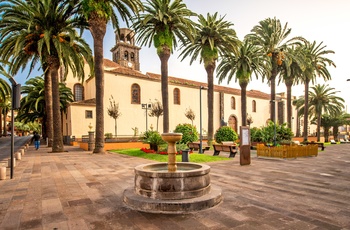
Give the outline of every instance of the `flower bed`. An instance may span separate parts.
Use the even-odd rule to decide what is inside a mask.
[[[257,147],[257,156],[266,157],[288,158],[306,157],[317,156],[318,154],[318,146],[316,145],[307,145],[301,146],[297,145],[291,146],[284,146],[286,145],[272,147],[266,146],[263,144],[258,144]]]

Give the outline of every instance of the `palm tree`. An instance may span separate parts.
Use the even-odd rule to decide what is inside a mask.
[[[269,63],[262,49],[252,44],[248,40],[244,40],[243,44],[239,46],[237,54],[231,53],[225,56],[222,60],[218,67],[217,72],[218,78],[220,83],[227,78],[227,84],[231,81],[233,76],[235,75],[235,81],[239,80],[238,81],[241,88],[241,108],[242,126],[247,126],[247,101],[246,90],[247,86],[251,80],[252,72],[258,79],[258,75],[263,77],[269,74],[265,72],[270,70]]]
[[[340,113],[344,108],[344,100],[340,97],[336,96],[337,91],[333,88],[332,88],[327,85],[322,85],[316,84],[318,85],[313,86],[309,92],[308,103],[308,110],[307,108],[308,117],[314,117],[316,121],[317,127],[317,141],[320,141],[320,131],[322,115],[327,114],[333,116]],[[298,98],[300,101],[299,105],[301,110],[305,111],[305,97]]]
[[[276,78],[280,70],[280,68],[285,58],[285,54],[284,52],[286,48],[286,43],[282,44],[291,32],[291,28],[287,28],[287,23],[282,27],[280,20],[273,18],[274,19],[268,18],[267,19],[260,21],[258,25],[254,27],[251,31],[252,33],[247,35],[246,38],[250,40],[254,44],[261,46],[264,50],[266,54],[270,57],[271,67],[271,72],[269,78],[271,89],[270,101],[273,102],[273,106],[270,106],[270,119],[274,122],[276,122],[275,101],[276,103]]]
[[[309,108],[313,110],[313,113],[317,119],[317,141],[320,141],[320,136],[321,118],[323,113],[330,114],[335,114],[339,113],[345,108],[343,103],[345,102],[344,99],[335,95],[338,92],[333,88],[332,88],[327,85],[319,85],[318,83],[318,85],[311,87],[310,95]]]
[[[325,80],[330,80],[331,76],[327,68],[327,64],[328,65],[336,67],[333,61],[323,56],[334,53],[335,52],[331,50],[325,50],[326,46],[324,46],[322,42],[318,44],[314,41],[313,43],[307,42],[309,41],[303,40],[304,43],[299,51],[303,54],[302,55],[304,66],[305,64],[303,71],[299,80],[303,82],[305,87],[304,96],[305,108],[309,108],[309,86],[310,82],[314,83],[317,77],[321,77]],[[303,129],[304,137],[303,135],[304,141],[307,141],[308,133],[308,109],[304,109],[304,124]]]
[[[134,19],[133,27],[138,35],[137,41],[141,43],[141,46],[148,44],[149,48],[153,42],[161,63],[161,87],[163,111],[163,132],[165,133],[169,132],[169,112],[168,89],[168,61],[173,50],[176,49],[178,39],[183,42],[187,39],[192,40],[193,23],[190,19],[190,16],[195,16],[195,14],[186,7],[182,0],[174,0],[172,3],[171,0],[147,0],[145,4],[145,13],[140,14],[140,17]]]
[[[200,15],[198,17],[198,23],[195,24],[194,42],[188,39],[186,41],[183,46],[183,50],[180,55],[184,58],[191,56],[190,64],[200,56],[200,62],[204,62],[204,67],[207,73],[208,89],[208,138],[209,144],[213,139],[214,128],[213,125],[213,112],[214,90],[214,73],[218,57],[222,55],[226,52],[237,52],[237,47],[240,42],[237,38],[235,30],[231,28],[233,23],[224,20],[224,17],[218,16],[218,12],[211,15],[208,12],[207,17]]]
[[[2,4],[0,9],[3,13],[1,20],[0,32],[1,50],[1,58],[5,60],[11,60],[11,73],[16,74],[21,67],[24,68],[31,61],[31,71],[39,60],[46,75],[51,77],[52,85],[52,94],[53,128],[54,130],[52,152],[60,152],[64,150],[62,136],[60,110],[58,70],[62,64],[65,70],[65,77],[71,70],[74,76],[84,79],[84,60],[88,63],[91,70],[93,65],[91,51],[87,43],[79,37],[75,28],[86,25],[77,15],[78,9],[77,4],[69,0],[43,0],[25,1],[7,0],[6,4]],[[49,101],[51,98],[45,98]]]
[[[303,59],[299,57],[303,53],[301,52],[300,51],[300,46],[294,47],[296,46],[291,46],[293,47],[287,47],[286,58],[282,65],[279,81],[279,82],[284,81],[287,90],[287,123],[289,128],[291,128],[292,122],[292,87],[298,80],[301,76],[304,66]]]
[[[127,21],[131,18],[132,14],[144,9],[140,0],[84,0],[81,2],[82,6],[82,12],[87,20],[89,25],[89,29],[93,37],[94,55],[94,64],[95,70],[94,70],[96,93],[96,126],[95,147],[92,153],[104,153],[104,78],[103,55],[103,40],[106,33],[107,23],[111,20],[113,27],[119,29],[119,21],[116,12],[113,10],[116,9],[122,20]]]
[[[38,76],[34,78],[29,79],[22,88],[22,92],[25,96],[22,97],[21,101],[21,105],[17,115],[16,120],[25,123],[33,122],[37,121],[43,125],[43,137],[46,138],[47,136],[45,127],[48,125],[46,112],[46,102],[45,95],[44,91],[46,86],[43,78]],[[70,102],[74,102],[74,96],[70,88],[66,87],[63,83],[59,83],[60,107],[60,111],[64,113]]]
[[[2,131],[4,126],[4,135],[6,136],[7,134],[5,128],[6,130],[6,116],[4,116],[4,124],[2,121],[2,113],[6,111],[8,108],[9,98],[10,100],[12,91],[10,85],[4,79],[0,78],[0,137],[2,136],[1,133],[1,129]],[[7,79],[9,76],[8,74],[2,66],[0,66],[0,75],[4,75]]]

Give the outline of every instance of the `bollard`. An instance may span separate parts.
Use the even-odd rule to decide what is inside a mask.
[[[0,180],[5,180],[6,178],[6,167],[0,167]]]
[[[29,149],[29,144],[24,145],[26,146],[26,149]]]
[[[16,154],[16,160],[21,160],[21,154],[22,153],[18,152]]]
[[[11,159],[8,159],[8,168],[11,168]],[[13,162],[13,167],[16,167],[16,160],[14,157]]]
[[[22,157],[24,154],[24,149],[20,149]]]
[[[186,150],[182,150],[182,162],[189,162],[189,151],[191,150],[188,149]]]

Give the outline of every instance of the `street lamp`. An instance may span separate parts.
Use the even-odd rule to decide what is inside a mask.
[[[200,91],[199,89],[200,96],[199,94],[200,98],[200,144],[199,153],[202,153],[202,95],[201,93],[202,89],[207,89],[206,87],[200,86]]]
[[[151,109],[152,105],[149,103],[142,103],[141,105],[143,110],[144,108],[146,111],[146,131],[148,131],[148,109]]]

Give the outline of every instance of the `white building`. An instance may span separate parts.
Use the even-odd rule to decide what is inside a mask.
[[[122,114],[117,121],[118,136],[134,136],[134,134],[140,134],[146,130],[146,121],[149,128],[157,129],[157,117],[146,117],[146,110],[142,108],[142,104],[155,102],[157,100],[161,102],[161,75],[153,73],[142,74],[139,69],[140,64],[139,52],[140,48],[135,46],[133,35],[129,29],[121,29],[120,37],[116,36],[116,46],[111,49],[113,56],[113,61],[104,59],[104,83],[105,87],[104,102],[104,132],[115,134],[115,120],[107,114],[107,109],[110,105],[110,100],[113,95],[114,102],[119,103],[119,109]],[[207,119],[208,115],[207,106],[207,90],[201,90],[201,100],[200,96],[200,86],[207,87],[206,83],[193,81],[169,76],[169,125],[171,132],[179,123],[192,123],[185,115],[186,109],[192,108],[196,116],[194,124],[199,132],[200,122],[200,99],[202,103],[202,125],[204,136],[207,130]],[[79,137],[88,134],[90,123],[94,131],[96,113],[95,112],[95,80],[91,78],[81,82],[69,75],[64,83],[71,88],[75,97],[75,102],[71,103],[63,120],[63,135]],[[218,129],[224,121],[238,132],[241,122],[241,106],[240,89],[215,85],[214,90],[214,130]],[[256,90],[249,90],[247,94],[247,113],[253,120],[251,127],[263,127],[270,118],[270,95]],[[286,123],[286,99],[283,94],[276,95],[276,115],[279,123]],[[163,131],[162,117],[160,117],[158,131]],[[295,134],[296,128],[296,119],[293,119],[292,130]],[[296,118],[296,112],[293,108],[293,117]],[[138,133],[134,132],[137,127]]]

